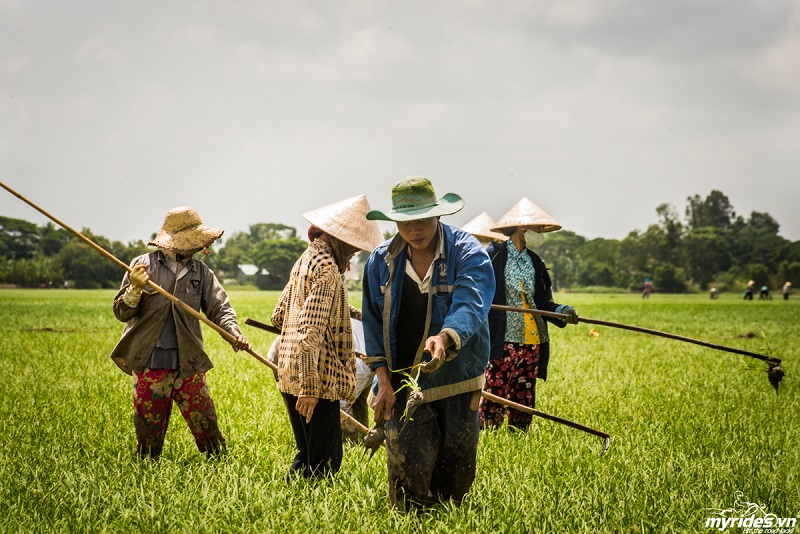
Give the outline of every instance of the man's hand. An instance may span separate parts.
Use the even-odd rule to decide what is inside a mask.
[[[392,416],[395,403],[395,397],[394,390],[391,384],[390,372],[387,367],[380,367],[375,371],[378,378],[378,393],[373,401],[371,406],[374,411],[376,422],[382,418],[388,421]]]
[[[446,350],[452,343],[451,338],[445,333],[441,333],[437,335],[429,337],[426,341],[424,351],[431,353],[431,361],[420,363],[420,370],[425,373],[432,373],[439,369],[445,360],[446,354]]]
[[[141,292],[149,280],[149,276],[146,270],[146,266],[142,264],[136,264],[130,274],[130,280],[132,288],[137,292]]]
[[[247,351],[251,349],[251,345],[244,335],[239,335],[233,345],[234,350],[238,352],[239,350],[243,350]]]
[[[302,416],[306,418],[306,422],[310,423],[313,413],[314,409],[317,404],[318,400],[316,397],[299,397],[296,403],[295,407],[298,413]]]

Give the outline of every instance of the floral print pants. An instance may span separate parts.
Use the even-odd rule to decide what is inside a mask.
[[[198,449],[207,454],[224,451],[225,440],[219,429],[214,404],[205,381],[205,373],[199,373],[183,379],[179,378],[177,371],[162,369],[145,369],[143,373],[133,372],[133,388],[134,422],[137,438],[136,450],[139,455],[157,458],[161,453],[170,416],[173,401],[177,404],[193,435]]]
[[[505,342],[503,358],[490,360],[486,372],[486,381],[485,390],[498,396],[532,408],[535,407],[535,390],[538,371],[539,353],[539,345],[530,345]],[[482,428],[496,428],[502,425],[504,419],[507,413],[509,426],[520,429],[526,429],[530,425],[533,416],[507,407],[498,403],[483,398],[481,402],[480,413]]]

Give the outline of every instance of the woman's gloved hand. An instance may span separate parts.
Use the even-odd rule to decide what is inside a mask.
[[[576,310],[572,306],[566,305],[559,305],[556,310],[557,313],[563,314],[567,316],[563,319],[566,323],[571,324],[578,324],[579,320],[578,321],[579,317]]]
[[[141,292],[149,280],[149,276],[146,270],[146,266],[142,264],[137,264],[133,269],[130,274],[130,279],[131,285],[133,290],[139,293]]]

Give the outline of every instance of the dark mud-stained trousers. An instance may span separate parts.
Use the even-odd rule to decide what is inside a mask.
[[[386,446],[390,505],[395,506],[399,501],[411,506],[426,506],[450,499],[461,502],[475,479],[479,426],[478,403],[481,391],[474,391],[423,404],[418,407],[408,422],[401,420],[405,407],[405,395],[401,395],[395,406],[392,418],[386,422]]]
[[[310,423],[296,409],[297,397],[283,392],[284,398],[298,451],[290,468],[290,473],[297,472],[306,478],[313,477],[321,477],[337,473],[341,465],[343,453],[339,401],[319,399],[314,409]]]

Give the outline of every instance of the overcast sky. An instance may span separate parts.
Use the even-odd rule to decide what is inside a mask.
[[[389,208],[391,184],[408,175],[430,176],[439,195],[453,191],[465,197],[465,209],[444,220],[459,226],[486,210],[496,220],[524,195],[532,199],[568,229],[588,237],[620,238],[657,221],[656,206],[667,201],[682,215],[687,197],[717,189],[728,195],[737,213],[768,212],[780,223],[783,237],[800,241],[800,3],[788,0],[675,0],[299,1],[153,2],[0,0],[0,179],[78,230],[84,227],[121,242],[145,239],[158,230],[168,209],[182,204],[196,207],[207,224],[225,229],[228,235],[258,222],[281,222],[306,233],[302,212],[363,193],[375,208]],[[0,189],[0,215],[42,223],[47,219]]]

